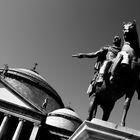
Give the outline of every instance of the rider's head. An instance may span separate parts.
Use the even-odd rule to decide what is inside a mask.
[[[113,39],[113,44],[118,47],[121,47],[121,38],[119,36],[115,36]]]

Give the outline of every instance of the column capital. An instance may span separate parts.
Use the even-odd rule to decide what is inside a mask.
[[[34,122],[33,125],[39,127],[41,126],[41,124],[37,122]]]
[[[17,119],[20,121],[26,122],[26,120],[22,118]]]
[[[11,115],[6,113],[4,113],[4,116],[11,117]]]

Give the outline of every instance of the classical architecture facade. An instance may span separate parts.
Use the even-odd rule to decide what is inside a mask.
[[[57,92],[48,84],[46,80],[35,71],[35,69],[31,70],[27,69],[11,68],[7,67],[0,69],[0,140],[48,140],[46,139],[53,140],[67,140],[80,125],[82,122],[78,116],[72,108],[66,107]]]

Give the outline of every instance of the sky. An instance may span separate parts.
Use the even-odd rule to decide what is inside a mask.
[[[58,93],[66,106],[69,105],[73,108],[82,120],[86,120],[89,104],[88,97],[85,93],[92,78],[94,70],[93,70],[96,59],[81,59],[73,58],[72,55],[81,52],[92,52],[96,51],[105,45],[112,44],[113,36],[118,35],[122,36],[122,23],[136,19],[138,34],[140,35],[140,0],[1,0],[0,3],[0,67],[3,67],[5,63],[12,68],[24,68],[29,69],[33,68],[35,61],[39,64],[36,70],[37,70]],[[137,98],[137,94],[135,94],[132,100],[126,121],[126,126],[135,129],[140,130],[140,102]],[[119,123],[123,107],[124,97],[116,102],[116,105],[113,110],[108,121],[115,123]],[[100,107],[96,117],[100,119],[102,114]]]

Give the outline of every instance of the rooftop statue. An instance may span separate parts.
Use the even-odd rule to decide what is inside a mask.
[[[91,119],[96,117],[97,107],[100,105],[103,110],[103,114],[102,119],[103,120],[107,121],[114,106],[116,101],[125,95],[124,107],[123,108],[122,118],[120,124],[120,125],[125,126],[125,122],[128,110],[130,106],[131,100],[136,90],[138,94],[138,99],[140,99],[140,88],[138,85],[140,82],[139,76],[140,72],[140,49],[138,36],[136,26],[136,22],[134,21],[132,22],[124,23],[123,26],[123,44],[121,50],[117,51],[116,55],[110,59],[108,59],[108,50],[105,54],[105,56],[102,62],[100,68],[95,72],[97,72],[95,77],[92,81],[90,85],[87,93],[89,94],[90,98],[90,104],[89,109],[88,116],[87,120],[91,121]],[[80,58],[87,57],[93,57],[97,56],[98,52],[95,56],[93,53],[86,54],[82,53],[75,55],[72,56]],[[110,54],[109,52],[109,56],[114,56]]]

